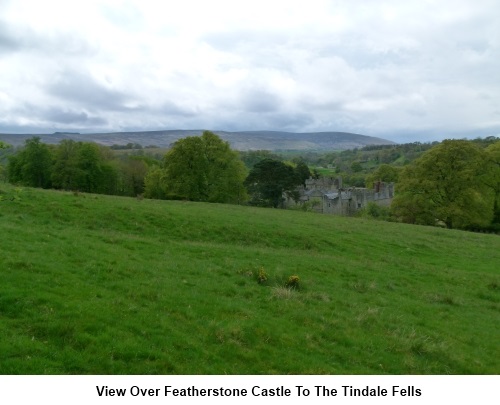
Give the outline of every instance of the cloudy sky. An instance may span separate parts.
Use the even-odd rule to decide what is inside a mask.
[[[324,0],[256,0],[248,1],[200,0],[164,1],[150,0],[0,0],[0,132],[106,131],[174,129],[322,131],[347,131],[405,142],[494,135],[500,136],[500,5],[497,0]]]

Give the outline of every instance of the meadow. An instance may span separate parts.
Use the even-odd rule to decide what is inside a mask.
[[[500,374],[500,236],[304,212],[180,201],[163,201],[22,188],[0,183],[0,374]]]

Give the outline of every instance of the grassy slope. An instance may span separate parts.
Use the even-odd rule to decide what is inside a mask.
[[[498,236],[319,215],[311,213],[210,204],[156,201],[23,189],[21,201],[0,201],[0,231],[2,236],[0,274],[0,374],[325,374],[412,374],[468,374],[499,373],[500,309],[500,240]],[[290,275],[299,275],[301,284],[299,292],[278,288]],[[255,275],[262,267],[270,277],[265,285],[258,284]],[[0,190],[11,194],[13,189],[2,184]]]

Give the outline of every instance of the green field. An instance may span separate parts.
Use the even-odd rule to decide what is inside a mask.
[[[26,188],[19,192],[6,184],[0,186],[0,230],[2,237],[0,263],[0,374],[500,374],[500,240],[499,236],[293,211],[177,201],[163,201],[39,190]],[[285,288],[289,276],[299,276],[299,288]],[[259,270],[268,280],[258,283]]]

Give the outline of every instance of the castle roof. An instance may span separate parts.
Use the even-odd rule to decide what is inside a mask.
[[[351,192],[349,191],[344,191],[338,192],[339,191],[335,192],[325,193],[324,195],[327,199],[334,200],[340,197],[342,200],[346,200],[350,198],[351,198]]]

